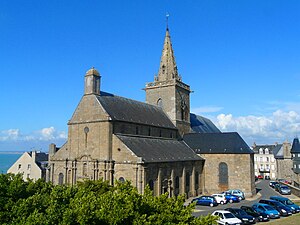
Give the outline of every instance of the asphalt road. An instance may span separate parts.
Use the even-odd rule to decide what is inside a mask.
[[[242,206],[251,206],[255,203],[256,203],[261,199],[269,199],[270,196],[279,195],[281,194],[277,192],[273,189],[274,188],[269,187],[269,180],[259,180],[256,184],[257,195],[251,198],[247,198],[244,200],[238,203],[228,203],[223,205],[219,205],[215,207],[203,206],[201,206],[197,205],[193,213],[194,216],[198,217],[198,216],[210,214],[216,210],[228,208],[230,207],[235,208],[239,208]],[[295,196],[291,195],[286,196],[285,194],[285,197],[287,197],[291,199],[296,198]]]

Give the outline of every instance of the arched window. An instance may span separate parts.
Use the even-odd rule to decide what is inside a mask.
[[[59,173],[58,178],[58,184],[60,185],[64,184],[63,183],[64,176],[63,173]]]
[[[85,163],[87,162],[83,163],[83,176],[87,176],[87,163]]]
[[[190,175],[188,171],[186,174],[186,179],[185,177],[186,181],[185,179],[186,183],[186,186],[189,187],[190,185]]]
[[[120,181],[118,182],[124,183],[125,182],[125,178],[124,177],[120,177],[118,180]]]
[[[180,177],[176,176],[175,181],[175,188],[179,188],[179,178]]]
[[[153,180],[149,180],[149,183],[148,183],[150,190],[152,190],[153,192],[154,188],[154,181]]]
[[[161,98],[160,97],[157,101],[157,106],[161,108],[163,107],[163,103]]]
[[[198,185],[199,185],[199,172],[196,172],[195,175],[195,184]]]
[[[72,181],[71,177],[72,179],[71,174],[71,170],[68,170],[68,179],[67,177],[68,181],[68,184],[71,184],[72,182]]]
[[[228,165],[226,163],[222,162],[219,165],[219,184],[222,185],[228,185]]]

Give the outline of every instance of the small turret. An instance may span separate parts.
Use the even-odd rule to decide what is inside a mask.
[[[85,95],[92,94],[100,95],[100,83],[101,77],[99,72],[93,67],[91,69],[86,72],[85,79],[85,91],[84,93]]]
[[[295,138],[294,138],[291,150],[292,157],[293,163],[293,171],[297,174],[299,174],[300,172],[300,145],[298,137],[297,137]]]

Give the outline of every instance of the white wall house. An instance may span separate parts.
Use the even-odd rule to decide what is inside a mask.
[[[23,174],[23,180],[31,179],[36,180],[40,178],[45,178],[45,169],[47,165],[48,161],[48,154],[40,152],[34,151],[31,152],[27,152],[23,153],[17,161],[8,169],[7,173],[20,174],[18,173]]]

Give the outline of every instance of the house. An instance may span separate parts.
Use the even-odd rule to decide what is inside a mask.
[[[146,84],[144,89],[146,93],[146,102],[141,102],[108,93],[101,90],[101,77],[99,72],[94,68],[87,71],[84,78],[84,93],[68,124],[68,140],[61,148],[52,143],[49,148],[49,166],[47,172],[47,179],[55,184],[67,184],[72,185],[80,180],[89,179],[94,180],[103,179],[113,185],[116,180],[122,181],[129,180],[142,194],[147,184],[156,196],[166,192],[173,196],[184,193],[187,197],[200,195],[202,193],[220,192],[226,188],[238,188],[244,191],[249,196],[255,194],[253,164],[253,152],[237,133],[231,134],[221,133],[218,129],[209,119],[190,113],[190,86],[184,83],[178,72],[168,27],[165,36],[158,74],[154,77],[154,81]],[[226,147],[227,138],[233,138],[233,142],[228,145],[230,152],[221,152],[216,145],[215,154],[205,152],[197,152],[194,145],[185,138],[192,132],[193,142],[203,142],[210,146],[214,146],[216,139],[220,147]],[[243,182],[235,179],[242,170]],[[238,145],[234,145],[234,141],[238,141]],[[211,132],[211,136],[204,135]]]
[[[36,180],[41,179],[39,178],[45,179],[46,169],[46,168],[48,164],[48,154],[46,153],[41,152],[37,151],[33,151],[29,152],[24,152],[16,162],[8,169],[7,173],[19,174],[23,174],[23,180],[31,179]]]

